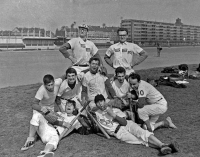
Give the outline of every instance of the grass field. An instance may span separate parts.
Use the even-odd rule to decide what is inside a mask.
[[[172,129],[160,129],[154,132],[156,136],[163,141],[168,142],[175,139],[179,144],[182,150],[178,153],[166,157],[200,157],[200,151],[199,147],[200,141],[200,136],[199,132],[200,128],[200,118],[199,114],[200,108],[200,96],[199,94],[200,80],[188,80],[187,88],[181,89],[165,86],[160,86],[156,88],[164,95],[168,102],[168,111],[159,118],[162,120],[168,116],[170,116],[179,129],[174,130]],[[34,147],[24,152],[20,151],[21,146],[23,145],[27,137],[29,124],[32,114],[31,103],[40,84],[31,84],[33,85],[28,85],[13,87],[1,88],[0,91],[1,106],[0,125],[1,126],[0,133],[0,144],[1,146],[0,157],[35,157],[43,149],[44,145],[40,140],[37,141]],[[132,145],[121,142],[113,138],[108,140],[102,136],[93,134],[91,135],[86,135],[72,134],[68,137],[63,139],[55,153],[55,157],[117,157],[115,156],[124,157],[154,157],[158,156],[158,151],[154,149],[145,147],[140,145]],[[165,75],[159,72],[164,68],[152,68],[154,69],[140,70],[138,72],[145,81],[147,77],[157,78],[161,75]],[[190,65],[190,69],[195,69],[198,65]]]

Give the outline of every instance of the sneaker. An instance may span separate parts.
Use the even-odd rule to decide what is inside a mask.
[[[39,156],[36,157],[54,157],[54,153],[53,152],[49,152],[41,151],[39,155]]]
[[[172,153],[174,153],[179,152],[180,148],[179,150],[179,146],[177,142],[175,141],[172,142],[172,143],[167,146],[170,147],[172,149]]]
[[[173,153],[172,152],[172,150],[169,146],[165,145],[160,149],[161,155],[165,155]]]
[[[28,137],[24,145],[21,149],[23,151],[27,150],[32,147],[34,146],[35,141],[34,137]]]
[[[177,129],[177,128],[173,123],[170,117],[167,117],[166,120],[168,123],[168,127],[172,128]]]

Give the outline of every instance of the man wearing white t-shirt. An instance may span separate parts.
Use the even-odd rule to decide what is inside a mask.
[[[100,74],[98,71],[100,64],[100,60],[97,58],[92,57],[89,61],[90,67],[89,71],[85,74],[84,75],[82,81],[82,88],[83,86],[82,95],[81,93],[82,100],[86,100],[91,101],[89,104],[90,108],[95,110],[96,106],[94,102],[94,98],[97,94],[101,94],[105,97],[106,101],[109,101],[107,93],[108,92],[110,93],[113,98],[115,95],[115,93],[110,83],[110,82],[106,76]],[[106,86],[108,87],[107,90],[109,91],[106,91]],[[112,88],[109,88],[110,87]]]
[[[115,69],[120,66],[126,69],[126,74],[128,75],[132,72],[134,72],[133,66],[140,64],[142,62],[148,57],[147,52],[137,45],[133,43],[130,43],[126,41],[128,37],[128,30],[125,28],[119,28],[117,31],[117,33],[119,37],[119,42],[115,44],[110,46],[106,52],[104,59],[108,65],[109,65]],[[113,62],[111,58],[111,57],[113,56]]]
[[[78,74],[82,71],[85,70],[89,69],[89,64],[88,62],[91,57],[96,57],[100,59],[102,65],[102,63],[101,58],[98,52],[98,49],[92,41],[87,40],[87,33],[89,29],[87,25],[84,24],[79,26],[79,37],[70,39],[68,42],[61,46],[59,50],[64,56],[66,58],[70,59],[72,63],[72,67],[76,70]],[[67,51],[70,49],[72,50],[72,54],[71,54]]]
[[[60,78],[54,80],[54,78],[53,76],[48,74],[49,75],[45,75],[43,79],[43,84],[38,90],[35,96],[35,98],[33,104],[32,103],[33,114],[32,118],[30,122],[29,137],[27,139],[24,146],[20,149],[22,150],[26,150],[34,146],[35,138],[36,133],[38,129],[38,126],[33,125],[31,122],[34,121],[38,121],[38,115],[44,116],[41,114],[44,114],[50,110],[54,111],[55,100],[59,89],[62,82],[62,79]]]
[[[68,68],[66,71],[66,78],[62,83],[59,90],[57,95],[56,102],[59,104],[61,104],[62,108],[60,108],[60,111],[63,112],[67,101],[70,99],[75,101],[76,102],[76,106],[79,111],[82,107],[78,99],[80,100],[81,98],[79,97],[81,93],[81,88],[82,84],[81,83],[77,78],[77,73],[75,69],[73,68]]]
[[[153,132],[156,128],[161,127],[167,127],[176,128],[176,127],[172,122],[171,118],[169,117],[166,118],[166,120],[159,122],[156,121],[158,120],[160,115],[165,113],[167,110],[167,102],[162,94],[154,87],[150,84],[142,80],[141,79],[140,75],[135,73],[133,73],[129,75],[129,83],[132,90],[135,90],[138,95],[138,104],[137,102],[138,108],[138,112],[140,119],[142,119],[146,125],[148,131]]]
[[[116,77],[113,81],[112,83],[111,81],[112,86],[115,91],[117,97],[122,98],[126,97],[127,94],[129,90],[129,84],[125,78],[126,74],[126,72],[124,68],[123,67],[119,67],[115,69],[115,77]]]

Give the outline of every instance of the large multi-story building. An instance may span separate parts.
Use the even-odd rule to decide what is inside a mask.
[[[181,22],[181,19],[177,18],[175,23],[158,22],[152,21],[137,20],[131,19],[123,19],[121,22],[121,27],[127,28],[129,32],[128,41],[143,45],[156,45],[154,44],[158,42],[163,44],[161,45],[189,45],[193,44],[198,45],[200,44],[200,26],[186,25]]]

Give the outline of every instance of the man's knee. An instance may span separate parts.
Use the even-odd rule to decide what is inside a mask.
[[[33,115],[31,121],[30,119],[30,124],[34,126],[39,126],[39,123],[40,119],[44,116],[42,114],[37,111],[33,110]]]
[[[49,143],[48,141],[46,145],[52,145],[53,146],[53,150],[56,150],[59,142],[59,137],[57,136],[53,137],[51,137],[50,141],[49,139]]]

